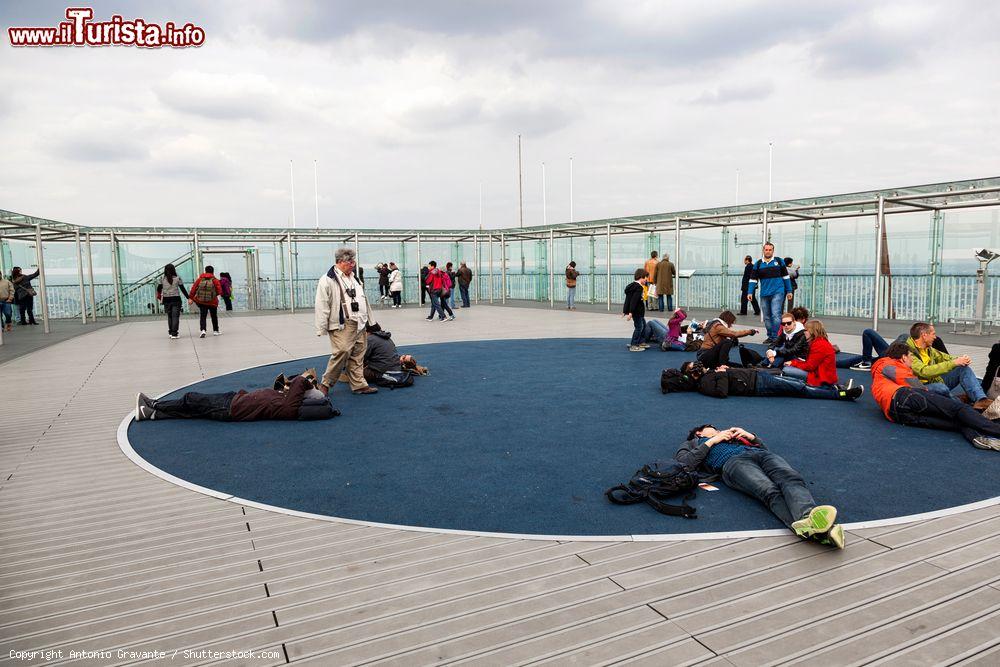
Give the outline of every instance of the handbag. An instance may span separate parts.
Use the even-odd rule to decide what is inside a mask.
[[[26,293],[26,294],[32,297],[33,297],[37,296],[37,293],[35,289],[31,287],[27,287],[23,289]]]
[[[655,283],[650,283],[648,289],[647,298],[654,298],[658,297]]]

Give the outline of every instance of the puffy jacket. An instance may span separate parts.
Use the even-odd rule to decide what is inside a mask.
[[[437,268],[433,268],[428,274],[425,280],[425,283],[429,292],[433,292],[445,289],[445,282],[447,279],[447,274],[443,271]]]
[[[392,270],[389,276],[389,283],[390,291],[397,291],[401,292],[403,289],[403,284],[400,270],[398,268]]]
[[[925,384],[929,383],[942,382],[941,377],[955,368],[954,357],[931,347],[920,351],[912,337],[908,337],[906,342],[912,353],[912,370],[915,376],[919,378]]]
[[[220,282],[213,274],[203,273],[193,282],[189,291],[189,298],[200,305],[209,306],[218,306],[218,297],[222,292],[222,287]],[[200,300],[197,296],[199,285],[206,280],[211,281],[213,285],[214,291],[213,297],[209,300]]]
[[[708,371],[697,382],[697,391],[704,395],[719,398],[726,398],[730,395],[741,396],[753,396],[756,383],[756,370],[748,368],[728,368],[724,371]]]
[[[807,384],[814,386],[819,386],[823,384],[829,384],[834,385],[838,383],[838,377],[836,367],[835,351],[828,339],[816,338],[810,342],[808,357],[804,360],[794,359],[790,361],[791,366],[807,371]]]

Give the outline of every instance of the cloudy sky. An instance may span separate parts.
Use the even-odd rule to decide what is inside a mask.
[[[206,29],[206,45],[190,49],[87,48],[13,49],[4,33],[0,54],[0,208],[83,224],[152,225],[286,226],[291,216],[289,161],[294,161],[297,225],[315,225],[313,159],[318,162],[320,224],[326,227],[478,227],[480,186],[485,192],[485,227],[518,225],[516,135],[523,135],[524,224],[543,223],[542,161],[546,162],[546,220],[565,223],[570,217],[569,158],[574,164],[573,218],[580,220],[733,204],[740,171],[741,203],[764,201],[768,195],[768,141],[774,144],[773,198],[777,199],[997,175],[1000,171],[1000,40],[996,39],[1000,4],[979,2],[721,2],[462,0],[302,2],[100,2],[93,4],[97,20],[116,14],[156,22],[194,23]],[[35,0],[5,0],[0,6],[4,26],[57,25],[67,5]]]

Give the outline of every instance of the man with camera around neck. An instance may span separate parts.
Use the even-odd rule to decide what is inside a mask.
[[[377,389],[369,386],[363,375],[363,361],[366,347],[365,324],[376,324],[371,314],[362,283],[355,277],[356,253],[351,247],[341,247],[335,251],[335,263],[326,274],[319,279],[315,300],[315,323],[317,336],[328,335],[332,351],[327,368],[318,387],[325,395],[336,382],[346,362],[346,372],[353,394],[376,394]]]

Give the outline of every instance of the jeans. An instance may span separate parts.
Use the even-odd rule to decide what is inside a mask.
[[[824,399],[835,399],[839,397],[839,390],[831,385],[810,386],[803,381],[795,378],[763,372],[757,372],[755,392],[756,396],[791,396],[803,398]]]
[[[632,323],[633,321],[634,330],[631,339],[630,345],[636,346],[645,341],[648,334],[644,317],[633,317]]]
[[[575,297],[576,287],[567,287],[567,308],[571,309],[575,308]]]
[[[7,325],[11,324],[13,315],[13,310],[12,303],[4,301],[0,303],[0,314],[2,314],[2,323]]]
[[[808,372],[802,369],[797,368],[793,366],[781,366],[782,374],[794,379],[798,379],[804,382],[808,379]]]
[[[966,366],[957,366],[952,370],[940,377],[941,382],[929,383],[925,387],[930,391],[945,396],[951,396],[956,388],[960,387],[972,402],[986,398],[979,381],[970,367]]]
[[[658,295],[658,307],[660,312],[664,312],[664,308],[665,300],[666,298],[666,310],[673,311],[673,299],[672,294],[668,295]]]
[[[445,319],[444,311],[441,305],[441,300],[436,291],[427,290],[431,301],[431,307],[428,319],[433,319],[435,314],[438,313],[441,320]]]
[[[455,291],[453,287],[449,292],[446,302],[447,306],[451,307],[455,307]]]
[[[895,422],[904,425],[943,430],[960,431],[970,442],[980,435],[1000,437],[1000,425],[984,417],[970,406],[949,398],[927,391],[903,386],[893,394],[888,413],[890,418]]]
[[[760,297],[760,304],[763,313],[765,326],[768,338],[777,339],[780,331],[780,320],[782,313],[782,304],[786,297],[784,292],[777,293]]]
[[[646,340],[661,343],[665,339],[667,332],[667,327],[659,320],[652,319],[646,322],[647,334]]]
[[[471,306],[469,292],[469,285],[459,285],[463,309],[464,308],[468,308]]]
[[[749,303],[752,307],[755,315],[760,315],[761,310],[755,294],[751,300],[748,300],[748,287],[744,285],[741,289],[741,294],[740,303],[741,305],[739,313],[741,315],[747,315],[747,304]]]
[[[401,291],[392,291],[391,293],[393,304],[397,306],[401,305]]]
[[[995,378],[998,374],[998,369],[1000,369],[1000,343],[997,343],[992,346],[988,359],[988,365],[982,381],[982,388],[984,392],[989,392]]]
[[[723,481],[729,486],[761,501],[789,528],[793,522],[806,516],[817,505],[800,474],[795,470],[781,457],[765,449],[760,449],[735,456],[727,461],[722,470]]]
[[[194,392],[187,392],[178,400],[164,400],[154,401],[155,419],[170,418],[210,419],[220,421],[230,421],[230,406],[236,392],[232,392],[209,394]]]
[[[722,341],[712,348],[705,349],[697,351],[697,358],[705,367],[710,369],[715,368],[720,365],[730,365],[729,357],[731,349],[737,346],[737,341],[733,338],[725,337]]]
[[[198,304],[200,315],[200,331],[206,331],[206,319],[209,314],[211,316],[213,331],[218,332],[219,330],[217,308],[217,306],[209,306]]]
[[[172,336],[179,335],[179,325],[182,305],[180,296],[176,297],[164,297],[162,301],[167,318],[168,324],[168,334]]]

